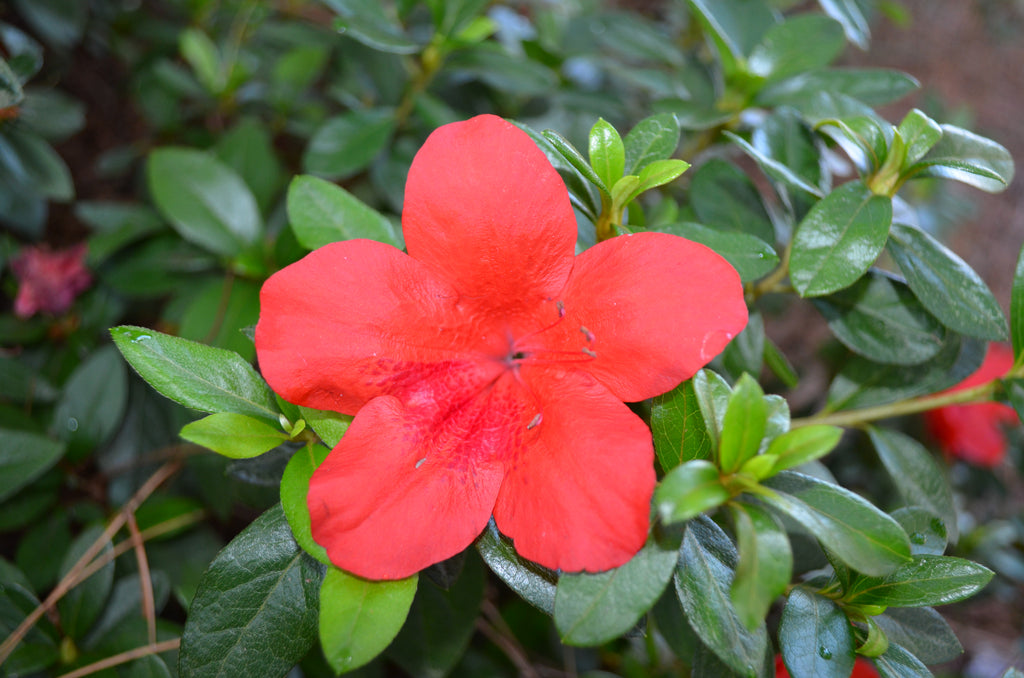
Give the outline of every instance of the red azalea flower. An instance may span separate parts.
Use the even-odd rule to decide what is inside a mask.
[[[849,678],[879,678],[878,672],[870,662],[862,657],[857,657],[851,674]],[[790,675],[784,665],[781,654],[775,656],[775,674],[776,678],[790,678]]]
[[[83,263],[86,252],[85,243],[62,251],[52,251],[39,247],[26,247],[11,262],[11,270],[20,283],[14,306],[14,313],[24,319],[40,311],[52,314],[59,314],[70,308],[75,298],[91,284],[92,280],[90,273]]]
[[[675,236],[652,233],[613,238],[574,257],[577,226],[566,188],[544,155],[522,130],[489,114],[436,129],[416,156],[407,179],[403,226],[408,254],[376,241],[354,240],[327,245],[272,276],[262,289],[256,347],[263,374],[276,391],[295,404],[356,415],[345,436],[312,477],[308,498],[313,536],[339,568],[370,579],[403,578],[462,551],[481,533],[491,516],[524,557],[553,569],[599,571],[621,565],[640,549],[647,537],[650,499],[656,481],[650,429],[624,404],[664,393],[702,367],[745,325],[747,315],[738,274],[725,260],[703,246]]]
[[[924,413],[926,427],[930,434],[947,454],[971,464],[984,467],[996,467],[1004,458],[1008,446],[1002,427],[1017,425],[1018,418],[1014,408],[1001,403],[986,402],[977,404],[955,405],[935,409]],[[1006,345],[993,343],[989,345],[985,360],[978,370],[962,382],[946,392],[958,391],[983,384],[1002,377],[1011,369],[1014,359],[1012,350]]]

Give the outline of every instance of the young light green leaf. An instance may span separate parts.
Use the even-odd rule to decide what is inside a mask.
[[[307,500],[310,480],[315,470],[326,458],[330,450],[322,445],[307,445],[295,452],[285,468],[281,478],[280,489],[281,506],[296,542],[307,553],[325,565],[331,565],[326,549],[314,540],[311,533],[311,520]]]
[[[733,502],[729,505],[736,530],[739,558],[730,592],[732,601],[738,617],[748,629],[754,629],[763,621],[773,601],[783,593],[792,576],[793,556],[788,537],[776,518],[759,507],[739,502]]]
[[[745,372],[740,378],[729,397],[727,408],[723,420],[718,451],[718,465],[724,473],[732,473],[739,469],[747,460],[757,454],[765,430],[767,415],[763,392],[755,379]]]
[[[725,380],[717,373],[708,369],[703,369],[693,376],[692,381],[702,416],[714,450],[717,450],[729,397],[731,393],[731,388]]]
[[[610,195],[610,186],[596,173],[594,169],[572,144],[552,130],[544,130],[541,134],[564,159],[583,177],[599,188],[606,195]]]
[[[767,448],[765,455],[777,457],[771,471],[771,475],[793,468],[825,456],[839,443],[843,433],[842,428],[826,425],[812,425],[791,430],[776,437]]]
[[[590,164],[606,186],[615,186],[624,175],[625,157],[624,144],[618,132],[605,119],[599,118],[590,131],[588,148]]]
[[[310,408],[298,407],[302,417],[319,437],[328,448],[332,448],[336,446],[348,428],[353,418],[353,415],[346,415],[335,412],[317,410]]]
[[[651,541],[627,563],[617,568],[597,574],[565,574],[559,580],[555,596],[554,621],[563,642],[572,645],[600,645],[629,631],[637,622],[658,600],[671,578],[678,559],[677,549],[662,547]]]
[[[179,664],[181,674],[199,678],[248,675],[253,678],[274,678],[285,674],[303,657],[316,640],[318,597],[324,567],[303,553],[294,540],[280,505],[276,505],[258,518],[217,555],[205,573],[191,605],[182,636]]]
[[[798,585],[791,592],[783,610],[779,630],[779,643],[784,662],[791,675],[799,677],[830,677],[849,676],[853,669],[855,658],[855,640],[852,626],[841,608],[833,601]]]
[[[624,176],[614,183],[610,193],[613,209],[622,209],[639,194],[640,181],[639,177],[630,175]]]
[[[120,326],[111,329],[111,334],[118,348],[132,367],[156,390],[165,396],[187,407],[208,413],[232,412],[251,416],[277,424],[278,410],[272,392],[251,366],[234,353],[140,327]]]
[[[859,279],[877,259],[885,245],[892,220],[892,203],[889,197],[875,195],[862,181],[854,181],[843,185],[815,204],[798,226],[794,236],[790,270],[791,282],[802,297],[822,296],[849,286]]]
[[[638,194],[666,184],[677,178],[689,168],[690,164],[682,160],[676,159],[665,159],[663,160],[653,160],[642,169],[639,174],[640,184],[637,190]]]
[[[305,172],[329,179],[339,179],[351,176],[365,169],[389,142],[394,131],[396,122],[393,109],[388,108],[376,108],[365,110],[355,110],[328,119],[313,135],[303,155],[302,166]]]
[[[687,380],[671,391],[655,398],[652,404],[651,424],[656,454],[663,471],[667,473],[683,462],[699,459],[710,460],[712,455],[712,445],[708,435],[696,397],[692,381]]]
[[[904,174],[908,176],[930,176],[953,179],[988,192],[997,192],[1005,189],[1014,176],[1014,165],[1012,157],[1005,147],[989,139],[952,125],[941,125],[942,137],[920,161],[907,168]]]
[[[223,64],[217,47],[208,35],[198,28],[187,28],[179,35],[179,48],[181,55],[191,67],[200,83],[205,87],[208,92],[216,95],[221,93],[225,87],[227,74]]]
[[[331,566],[324,577],[320,592],[319,636],[324,655],[332,669],[339,674],[353,670],[369,662],[385,649],[393,640],[406,620],[417,589],[418,575],[395,581],[371,581],[356,577]]]
[[[677,466],[668,473],[655,490],[653,502],[662,523],[669,524],[686,521],[731,499],[731,493],[722,485],[719,469],[709,461],[701,459],[695,459]]]
[[[927,154],[942,137],[943,133],[941,126],[921,111],[915,108],[908,112],[896,130],[904,141],[906,150],[903,170],[915,163]]]
[[[785,470],[764,484],[777,491],[763,498],[771,507],[784,513],[804,526],[832,553],[855,570],[874,576],[884,576],[910,560],[910,548],[908,538],[898,523],[866,500],[846,489],[807,475]]]
[[[22,431],[0,428],[0,503],[15,494],[21,489],[31,483],[59,461],[65,451],[65,444],[38,434]]]
[[[212,414],[183,426],[180,434],[183,439],[205,447],[221,455],[235,459],[251,458],[262,454],[278,446],[288,439],[288,435],[282,432],[279,428],[270,426],[261,420],[244,415],[231,412],[223,412]]]
[[[678,121],[673,113],[662,113],[645,118],[635,125],[624,138],[624,175],[638,175],[641,170],[654,161],[668,159],[673,155],[679,143],[680,129]]]
[[[243,249],[256,243],[262,235],[263,225],[255,198],[242,179],[232,170],[208,153],[194,149],[169,147],[155,150],[150,154],[146,168],[149,189],[158,209],[184,239],[216,254],[230,257],[239,254]]]
[[[896,430],[869,427],[868,432],[873,444],[897,489],[909,505],[922,507],[941,519],[945,526],[949,539],[955,543],[957,539],[957,513],[949,480],[944,471],[924,446],[912,438]]]
[[[299,175],[294,178],[289,186],[287,198],[287,210],[289,221],[298,241],[303,247],[312,250],[333,242],[358,238],[365,238],[387,243],[399,247],[403,246],[402,238],[389,219],[364,203],[340,186],[311,175]]]
[[[984,588],[994,575],[992,571],[981,565],[958,557],[929,555],[914,556],[912,562],[905,564],[883,577],[856,577],[845,593],[844,600],[857,605],[876,605],[894,607],[917,607],[947,604],[968,598]]]
[[[888,248],[907,280],[908,284],[926,308],[948,327],[960,333],[994,341],[1003,340],[1006,336],[1006,321],[999,303],[981,277],[961,258],[922,230],[897,223],[892,225]]]

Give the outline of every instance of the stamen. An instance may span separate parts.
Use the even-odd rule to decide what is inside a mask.
[[[416,462],[415,467],[416,469],[420,468],[422,464],[426,462],[426,457],[420,459]]]
[[[542,413],[538,412],[527,426],[527,430],[531,430],[540,424],[542,420]]]

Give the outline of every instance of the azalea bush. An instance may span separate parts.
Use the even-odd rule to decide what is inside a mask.
[[[11,307],[0,318],[0,530],[5,535],[0,568],[0,671],[7,675],[245,676],[330,675],[929,676],[964,650],[938,607],[1021,581],[1020,534],[993,538],[969,511],[977,475],[1019,463],[1012,430],[1024,408],[1024,262],[1016,269],[1008,319],[984,280],[932,230],[952,184],[995,193],[1012,181],[1014,163],[1001,144],[915,108],[890,121],[877,111],[919,86],[908,73],[834,65],[848,46],[870,47],[868,3],[729,0],[664,3],[655,17],[588,2],[162,2],[154,10],[20,1],[0,22],[0,141],[0,169],[22,182],[0,184],[4,224],[0,263]],[[74,199],[45,123],[28,83],[49,53],[66,64],[73,49],[92,50],[121,65],[143,137],[106,149],[96,165],[129,188],[116,200],[79,200],[66,210],[87,236],[82,243],[41,243],[49,201]],[[776,339],[787,323],[809,327],[800,343]],[[65,94],[37,95],[79,111]]]

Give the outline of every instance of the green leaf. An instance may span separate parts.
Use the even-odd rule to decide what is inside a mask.
[[[1012,286],[1010,305],[1010,332],[1014,354],[1018,360],[1024,351],[1024,247],[1022,247],[1015,268]]]
[[[15,4],[22,19],[26,21],[43,40],[58,48],[70,48],[80,41],[83,35],[89,15],[89,6],[72,0],[15,0]]]
[[[912,562],[900,567],[883,577],[857,577],[845,592],[844,600],[857,605],[875,605],[895,607],[919,607],[946,604],[966,599],[984,588],[991,579],[994,573],[984,566],[961,558],[937,555],[917,555]]]
[[[34,134],[22,130],[17,133],[0,132],[0,171],[5,169],[13,175],[15,183],[23,184],[34,194],[43,196],[53,201],[66,202],[74,199],[74,186],[70,171],[61,157],[46,141]]]
[[[818,129],[830,137],[840,145],[857,167],[861,174],[870,174],[881,168],[889,155],[889,143],[893,137],[890,126],[871,115],[857,115],[840,119],[825,119],[818,122]]]
[[[646,118],[637,123],[624,137],[624,175],[636,175],[651,162],[670,158],[675,152],[680,140],[680,128],[675,115],[671,113],[660,113]]]
[[[67,453],[72,460],[77,460],[88,454],[111,437],[123,420],[127,406],[128,394],[127,372],[121,359],[112,346],[106,345],[97,350],[79,364],[68,379],[55,408],[50,429],[53,434],[67,444]]]
[[[739,502],[729,503],[736,531],[739,558],[730,592],[732,601],[738,617],[748,629],[753,629],[763,622],[773,601],[784,592],[791,579],[793,566],[793,556],[788,537],[776,518],[757,506]]]
[[[933,316],[927,312],[904,284],[880,272],[871,271],[849,287],[826,297],[812,300],[828,323],[836,338],[853,351],[878,363],[909,365],[921,363],[935,356],[942,349],[945,330]]]
[[[843,433],[842,428],[825,425],[812,425],[787,431],[772,440],[765,453],[768,456],[775,456],[776,460],[771,470],[771,475],[790,469],[820,458],[829,453],[839,442]]]
[[[764,484],[777,491],[763,498],[773,508],[786,514],[801,524],[829,550],[853,569],[871,575],[884,576],[910,560],[910,548],[907,536],[897,522],[863,498],[846,489],[803,474],[787,471],[781,473]]]
[[[140,327],[122,326],[110,329],[115,343],[130,365],[159,393],[187,407],[208,413],[231,412],[248,415],[274,423],[278,423],[278,410],[272,393],[267,385],[250,365],[233,352],[214,348]]]
[[[717,39],[716,42],[720,48],[724,47],[728,51],[720,55],[724,59],[728,57],[738,62],[743,62],[762,38],[766,30],[776,22],[776,18],[767,3],[760,0],[690,0],[690,4]]]
[[[264,213],[268,211],[284,181],[284,173],[273,147],[273,140],[267,127],[256,118],[246,117],[220,137],[214,150],[219,159],[237,172],[252,192],[260,208]]]
[[[471,557],[466,560],[462,575],[447,592],[427,582],[419,588],[405,624],[387,651],[388,657],[395,661],[408,675],[426,678],[441,678],[450,672],[465,652],[474,630],[486,584],[485,571],[478,559]]]
[[[904,169],[915,163],[927,154],[941,138],[943,134],[941,126],[921,111],[916,108],[907,113],[897,129],[899,136],[903,139],[906,149],[905,159],[903,165]]]
[[[520,557],[516,552],[511,542],[500,534],[492,520],[476,542],[477,550],[490,569],[515,592],[526,601],[549,616],[553,613],[556,590],[557,575],[550,570]]]
[[[612,209],[617,209],[621,210],[641,192],[639,176],[623,176],[612,187],[610,194],[612,205]]]
[[[229,543],[212,562],[203,577],[190,608],[182,636],[179,663],[180,673],[195,678],[247,675],[252,678],[277,678],[285,674],[305,655],[316,640],[318,597],[323,571],[322,566],[304,554],[293,538],[281,507],[277,505],[265,512]]]
[[[882,462],[903,498],[909,505],[922,507],[941,519],[951,540],[957,542],[957,513],[949,480],[945,472],[929,451],[916,440],[896,430],[868,427],[868,433]]]
[[[389,219],[364,203],[341,187],[319,178],[308,175],[299,175],[294,178],[289,186],[287,200],[288,217],[297,239],[303,247],[312,250],[333,242],[358,238],[366,238],[383,242],[399,247],[403,246],[402,238]]]
[[[559,580],[555,595],[554,621],[563,642],[570,645],[600,645],[629,631],[660,597],[671,578],[678,559],[677,548],[666,549],[651,541],[627,563],[617,568],[597,574],[565,574]]]
[[[731,494],[722,484],[718,467],[709,461],[696,459],[681,464],[668,473],[655,490],[653,501],[661,521],[666,524],[670,524],[689,520],[724,503],[731,498]]]
[[[874,658],[874,665],[881,678],[934,678],[934,674],[921,662],[908,651],[894,643],[890,643],[887,650],[880,656]]]
[[[795,388],[799,383],[799,376],[786,356],[771,339],[766,336],[764,344],[764,362],[774,375],[788,388]]]
[[[690,163],[677,159],[665,159],[663,160],[653,160],[640,171],[639,180],[639,185],[635,190],[634,198],[641,193],[666,184],[676,179],[690,167]]]
[[[743,330],[728,343],[722,355],[722,362],[727,372],[733,375],[739,375],[746,373],[752,376],[760,376],[764,365],[764,361],[766,337],[762,315],[756,311],[750,311],[748,315],[748,321]]]
[[[781,161],[760,150],[742,138],[727,130],[722,134],[739,147],[749,156],[756,161],[766,175],[773,180],[782,184],[794,187],[812,196],[823,197],[823,191],[803,177],[796,171]]]
[[[544,130],[541,134],[564,159],[583,177],[599,188],[605,195],[610,195],[610,188],[596,172],[590,164],[571,143],[552,130]]]
[[[662,469],[667,473],[683,462],[699,459],[710,460],[713,452],[712,445],[707,433],[691,380],[687,380],[671,391],[655,398],[652,404],[651,425],[656,453]]]
[[[907,168],[904,174],[908,176],[938,177],[956,180],[988,192],[997,192],[1005,189],[1014,176],[1014,165],[1012,157],[1005,147],[989,139],[952,125],[941,125],[942,137],[920,161]]]
[[[114,561],[110,560],[87,579],[78,584],[56,603],[62,630],[70,637],[76,640],[81,640],[91,628],[103,610],[113,585],[114,571]],[[74,540],[64,555],[59,572],[59,578],[66,576],[75,564],[93,545],[103,535],[104,527],[97,524],[86,528]],[[109,556],[112,548],[108,539],[96,557]]]
[[[751,234],[739,232],[727,232],[692,222],[677,223],[658,225],[656,230],[681,236],[709,247],[729,262],[737,271],[744,282],[756,280],[771,272],[779,263],[779,257],[768,243]]]
[[[417,590],[418,575],[395,581],[370,581],[356,577],[331,566],[325,575],[320,591],[319,635],[321,646],[328,663],[337,674],[345,673],[366,664],[380,653],[391,643],[405,622]]]
[[[691,625],[701,640],[721,661],[742,676],[756,676],[768,648],[767,632],[763,622],[751,631],[744,625],[732,604],[730,593],[737,556],[735,548],[725,533],[710,520],[703,516],[688,523],[682,545],[680,561],[675,574],[676,590]]]
[[[292,456],[284,470],[280,485],[280,496],[282,509],[298,545],[307,553],[326,565],[332,564],[325,548],[314,540],[311,533],[311,520],[307,502],[310,480],[315,470],[326,458],[330,450],[321,445],[306,445]]]
[[[9,108],[19,105],[23,101],[24,97],[20,79],[17,75],[10,67],[4,59],[0,58],[0,109]]]
[[[5,660],[3,666],[6,675],[30,675],[56,663],[60,657],[57,644],[58,633],[45,616],[30,628],[26,635]],[[15,567],[4,560],[0,558],[0,581],[4,582],[0,595],[0,635],[7,638],[40,603],[32,591],[32,587],[25,575]]]
[[[905,506],[891,512],[892,517],[899,522],[909,537],[912,555],[942,555],[946,550],[948,543],[948,536],[946,527],[942,520],[931,511],[919,506]]]
[[[406,35],[397,21],[386,14],[386,6],[374,0],[324,0],[339,16],[336,26],[340,32],[373,49],[394,54],[413,54],[423,49],[420,44]]]
[[[873,618],[891,642],[909,651],[925,664],[939,664],[954,660],[963,653],[963,649],[953,630],[941,615],[933,609],[928,607],[917,608],[889,608],[886,613]]]
[[[821,296],[848,287],[859,279],[877,259],[885,245],[892,220],[892,203],[889,197],[875,195],[862,181],[852,181],[838,188],[814,205],[798,226],[793,240],[790,267],[791,282],[802,297]]]
[[[614,186],[624,174],[625,158],[624,144],[618,132],[608,123],[600,117],[590,130],[588,148],[590,164],[606,186]]]
[[[394,131],[396,122],[393,109],[388,108],[351,111],[329,119],[314,133],[303,155],[302,166],[305,172],[329,179],[339,179],[351,176],[365,169],[370,163],[387,145]]]
[[[0,428],[0,503],[33,482],[56,464],[65,453],[65,444],[34,433]]]
[[[216,254],[231,257],[257,242],[263,233],[263,225],[257,204],[252,192],[235,172],[208,153],[194,149],[169,147],[153,150],[148,159],[146,169],[149,190],[158,209],[184,239]]]
[[[771,80],[779,80],[799,73],[826,66],[834,60],[845,48],[845,43],[842,26],[834,20],[822,15],[808,13],[796,15],[769,28],[761,40],[750,53],[748,63],[749,73]]]
[[[331,449],[336,446],[348,428],[353,418],[353,415],[346,415],[335,412],[316,410],[311,408],[299,407],[301,416],[326,445]]]
[[[212,94],[220,94],[225,88],[227,84],[227,71],[216,45],[206,33],[197,28],[186,28],[179,36],[179,48],[181,55],[191,67],[200,83]]]
[[[511,54],[495,42],[488,41],[475,44],[468,48],[459,50],[450,55],[445,64],[445,70],[452,76],[461,79],[474,79],[479,80],[503,95],[515,94],[524,97],[549,95],[551,91],[558,87],[559,81],[556,73],[543,63]]]
[[[842,610],[835,602],[798,585],[790,593],[782,614],[779,630],[779,643],[784,663],[791,675],[796,678],[827,677],[848,677],[853,670],[855,659],[855,642],[853,628]]]
[[[926,308],[949,328],[966,335],[997,341],[1006,339],[1006,321],[998,301],[980,276],[961,258],[923,231],[903,224],[892,224],[888,249],[906,277],[908,284]]]
[[[703,369],[693,376],[692,382],[704,422],[714,449],[717,450],[729,397],[732,390],[726,381],[717,373],[708,369]]]
[[[775,242],[774,227],[757,188],[744,172],[728,161],[718,158],[712,158],[700,166],[692,175],[689,194],[691,204],[700,222],[721,230],[752,235],[768,244]]]
[[[254,326],[258,323],[260,307],[259,300],[260,286],[256,282],[233,275],[208,279],[203,285],[190,292],[180,322],[178,333],[181,338],[200,342],[236,353],[248,362],[255,358],[255,347],[252,339],[242,332],[247,328]]]
[[[180,435],[185,440],[205,447],[219,454],[234,459],[251,458],[262,454],[278,446],[288,439],[288,435],[284,433],[278,428],[270,426],[258,419],[230,412],[214,413],[182,428]]]
[[[897,70],[872,68],[865,69],[844,67],[812,70],[770,84],[757,93],[756,102],[761,105],[772,108],[791,106],[806,114],[812,114],[821,102],[820,95],[826,93],[848,97],[872,106],[879,106],[899,99],[920,87],[919,82],[910,75]],[[812,119],[818,116],[810,115]]]
[[[819,3],[824,11],[841,23],[847,38],[863,50],[868,48],[870,33],[869,21],[864,9],[865,4],[863,0],[819,0]]]
[[[724,473],[732,473],[739,469],[747,460],[756,455],[765,432],[767,413],[763,392],[755,379],[748,374],[744,373],[734,387],[729,399],[722,426],[718,451],[718,465]]]

